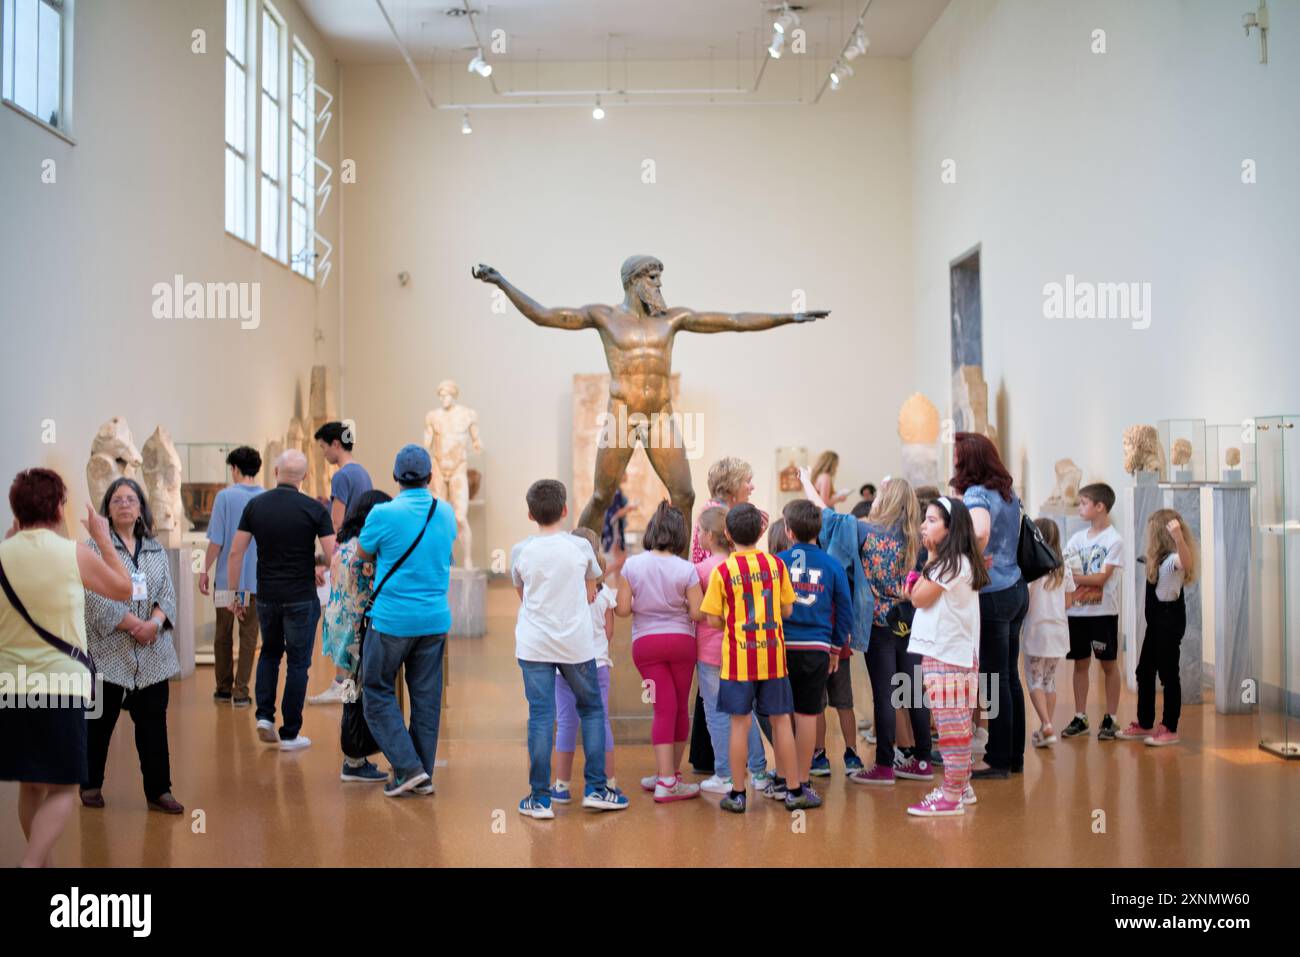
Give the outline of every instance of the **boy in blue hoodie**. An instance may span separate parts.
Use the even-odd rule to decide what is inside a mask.
[[[843,567],[817,544],[822,524],[821,510],[808,499],[791,501],[782,512],[787,531],[795,544],[777,555],[788,568],[796,598],[792,612],[785,622],[787,669],[793,692],[797,765],[809,807],[819,807],[821,799],[809,784],[811,763],[816,741],[818,715],[823,714],[828,675],[840,666],[839,650],[849,642],[853,611],[848,579]]]

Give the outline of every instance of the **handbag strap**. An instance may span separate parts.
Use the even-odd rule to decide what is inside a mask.
[[[50,632],[35,622],[15,592],[4,570],[3,563],[0,561],[0,584],[10,604],[43,641],[87,668],[91,677],[90,695],[93,702],[94,688],[97,672],[93,661],[89,655],[85,652]]]
[[[414,551],[421,541],[434,514],[439,500],[434,498],[421,530],[412,543],[390,568],[373,592],[367,605],[366,613],[367,617],[385,584]]]

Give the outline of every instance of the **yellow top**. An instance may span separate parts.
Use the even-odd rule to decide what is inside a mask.
[[[36,623],[75,647],[86,650],[84,591],[76,556],[76,543],[44,528],[18,532],[0,544],[0,559],[13,590]],[[15,694],[77,694],[88,698],[89,684],[86,667],[45,642],[18,613],[0,589],[0,696]]]

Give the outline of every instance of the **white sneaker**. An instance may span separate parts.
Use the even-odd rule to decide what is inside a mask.
[[[722,778],[715,774],[701,782],[699,785],[700,790],[707,793],[726,794],[730,792],[732,785],[732,778]]]
[[[971,751],[972,755],[984,755],[986,751],[988,739],[988,732],[986,728],[977,728],[972,737]]]
[[[678,776],[671,785],[666,785],[661,781],[657,783],[654,794],[654,800],[658,803],[664,803],[697,798],[700,793],[700,785],[684,782]]]
[[[311,745],[311,739],[299,733],[299,735],[292,739],[285,739],[280,741],[280,750],[285,751],[291,751],[305,749]]]
[[[257,735],[260,741],[265,743],[278,744],[279,740],[273,721],[265,719],[259,719],[257,722]]]
[[[314,705],[323,705],[343,703],[346,686],[344,682],[333,681],[327,690],[319,694],[307,698],[307,703]]]
[[[643,790],[654,792],[658,786],[659,777],[657,774],[653,774],[640,779],[640,784]],[[677,781],[681,781],[681,774],[679,770],[676,776]]]
[[[962,805],[973,805],[977,803],[977,797],[972,785],[968,784],[965,788],[962,794],[961,801]]]
[[[774,775],[767,771],[756,772],[751,771],[748,778],[749,786],[757,793],[762,793],[773,780]]]

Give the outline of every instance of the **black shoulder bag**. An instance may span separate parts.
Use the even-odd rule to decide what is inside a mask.
[[[374,738],[364,717],[360,677],[365,635],[369,627],[371,609],[386,583],[418,546],[435,512],[438,502],[436,497],[431,505],[424,524],[414,541],[388,571],[373,592],[359,623],[357,662],[357,696],[355,701],[344,703],[341,722],[340,739],[341,749],[346,756],[355,760],[366,758],[381,750]]]
[[[1017,562],[1026,584],[1036,581],[1060,566],[1061,562],[1045,541],[1037,526],[1021,508],[1021,521],[1017,551]]]
[[[34,621],[17,595],[4,571],[3,564],[0,562],[0,584],[10,604],[36,633],[48,644],[87,668],[90,676],[90,701],[94,701],[94,690],[97,672],[92,658],[84,651],[72,645],[45,629]]]

